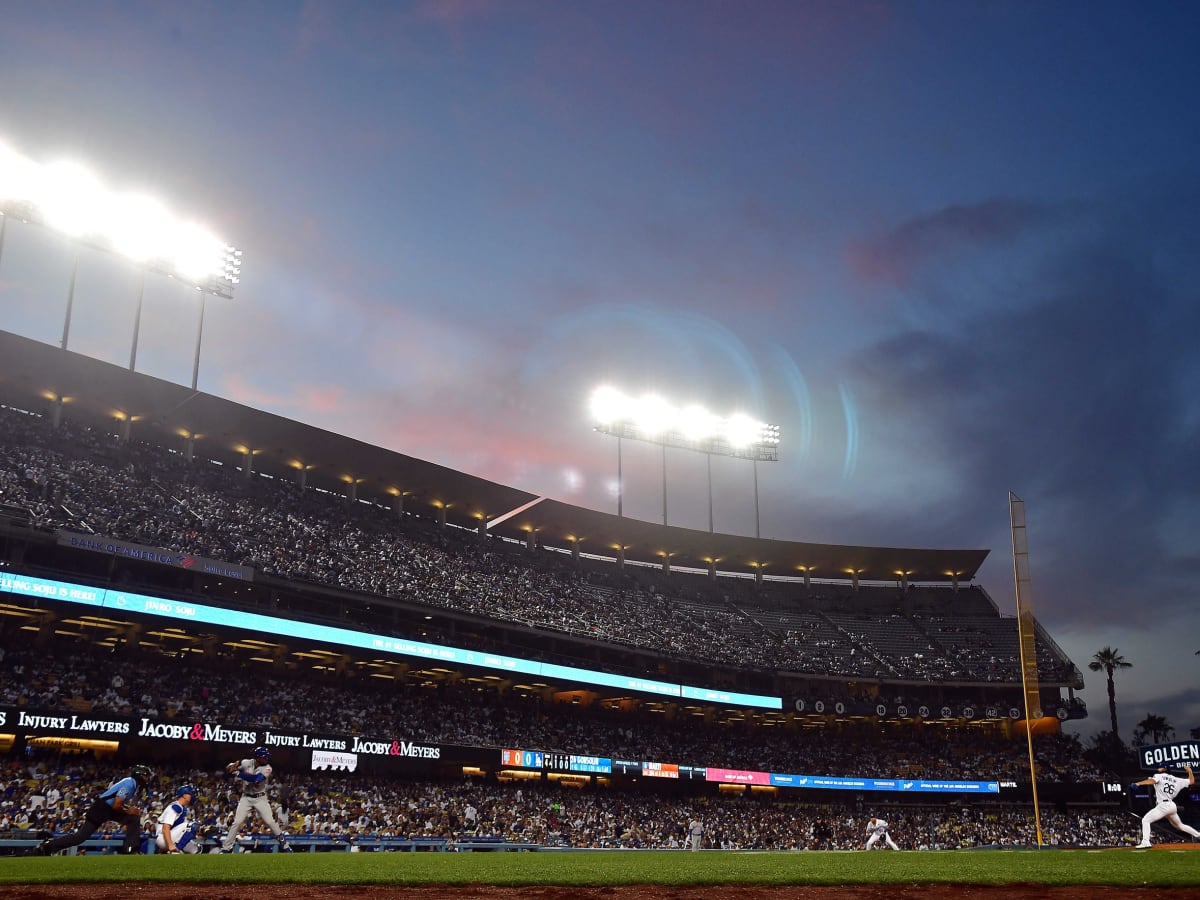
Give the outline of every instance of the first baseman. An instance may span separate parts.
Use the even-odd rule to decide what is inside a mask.
[[[234,821],[222,843],[219,853],[231,853],[239,831],[253,809],[278,839],[280,851],[292,853],[292,848],[288,845],[287,836],[276,822],[271,810],[267,793],[268,781],[272,772],[269,750],[265,747],[258,747],[253,752],[252,757],[229,763],[226,767],[226,773],[236,776],[241,787],[242,794],[237,806]]]
[[[870,836],[866,843],[865,849],[869,850],[882,838],[892,850],[900,850],[888,833],[888,824],[885,820],[872,816],[869,821],[867,827],[867,832]]]

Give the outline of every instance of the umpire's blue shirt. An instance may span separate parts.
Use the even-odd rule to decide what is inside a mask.
[[[112,809],[116,797],[121,797],[125,804],[129,804],[130,800],[134,797],[138,789],[138,783],[136,779],[130,776],[113,783],[98,798],[103,801]]]

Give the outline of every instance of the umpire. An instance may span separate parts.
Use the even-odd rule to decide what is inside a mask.
[[[149,766],[139,764],[132,767],[130,775],[113,783],[95,799],[84,815],[84,821],[75,832],[53,839],[48,839],[34,849],[35,855],[49,855],[80,844],[90,838],[107,820],[116,822],[124,828],[125,837],[122,853],[135,854],[140,852],[141,838],[141,810],[134,801],[139,791],[145,789],[155,773]]]

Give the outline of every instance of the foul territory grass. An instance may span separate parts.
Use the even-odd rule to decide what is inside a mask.
[[[310,883],[411,885],[456,884],[598,886],[641,884],[684,886],[732,884],[777,885],[917,884],[935,883],[1089,885],[1174,887],[1200,885],[1200,852],[1170,851],[1133,852],[1125,849],[1097,851],[1016,850],[933,852],[731,852],[457,853],[322,853],[112,857],[0,858],[0,884],[40,884],[94,882]]]

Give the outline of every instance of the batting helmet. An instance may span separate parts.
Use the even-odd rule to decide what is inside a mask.
[[[191,795],[195,799],[198,793],[197,787],[189,782],[178,787],[175,793],[177,798],[187,794]]]
[[[154,771],[147,765],[140,764],[132,767],[131,772],[131,776],[140,783],[145,784],[154,777]]]
[[[253,752],[253,757],[256,759],[269,759],[271,755],[269,750],[265,747],[259,746]]]

